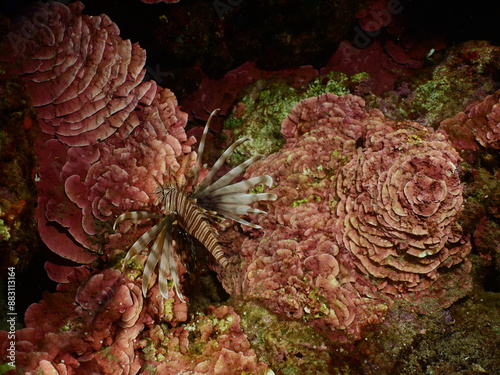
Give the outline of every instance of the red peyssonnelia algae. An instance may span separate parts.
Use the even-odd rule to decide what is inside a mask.
[[[187,116],[179,110],[176,100],[171,91],[159,88],[152,105],[144,108],[140,118],[142,124],[125,138],[117,134],[94,146],[82,147],[69,147],[55,140],[49,140],[40,149],[40,180],[37,185],[39,189],[39,204],[37,211],[40,234],[51,250],[63,257],[78,263],[90,263],[95,257],[95,253],[103,249],[98,236],[106,235],[102,223],[113,219],[116,214],[129,210],[142,208],[152,203],[153,197],[149,195],[155,188],[156,184],[153,177],[158,179],[167,174],[167,168],[178,169],[180,165],[178,159],[190,149],[194,139],[188,139],[184,131]],[[121,236],[115,235],[109,239],[116,240]]]
[[[61,173],[63,167],[66,162],[68,147],[56,140],[49,140],[38,150],[40,179],[37,184],[38,194],[38,205],[35,213],[41,238],[50,249],[62,257],[78,263],[89,263],[95,258],[94,254],[88,252],[81,244],[88,238],[83,231],[81,223],[81,212],[68,198],[64,188],[64,177]],[[61,282],[66,278],[60,275],[54,278],[57,281]],[[50,268],[53,273],[57,271]]]
[[[91,276],[80,285],[76,292],[75,301],[79,306],[76,311],[85,319],[92,321],[92,331],[101,336],[103,341],[111,339],[111,334],[101,327],[108,326],[107,321],[117,320],[116,317],[120,317],[118,323],[120,327],[127,328],[133,326],[138,321],[143,305],[143,298],[137,286],[131,282],[127,282],[122,276],[119,270],[111,269],[107,269],[101,273],[98,273]],[[110,310],[115,310],[114,314],[103,318]],[[102,308],[106,304],[106,309]]]
[[[82,15],[83,4],[76,2],[68,6],[54,2],[36,6],[27,17],[13,23],[8,39],[11,54],[1,58],[13,63],[10,68],[25,80],[42,123],[42,131],[49,135],[38,138],[37,145],[40,166],[39,197],[36,215],[41,236],[50,249],[64,258],[77,263],[90,263],[102,250],[109,231],[103,222],[113,219],[113,215],[132,209],[138,209],[152,203],[151,193],[156,185],[153,176],[160,180],[169,170],[178,170],[180,158],[189,153],[195,140],[186,136],[185,129],[187,115],[181,111],[171,90],[159,88],[153,81],[143,82],[145,53],[138,45],[122,40],[117,26],[105,15],[93,17]],[[49,275],[58,281],[65,281],[69,268],[61,269],[52,264],[48,264]],[[119,234],[110,239],[120,239]]]
[[[119,36],[119,28],[105,15],[92,17],[80,14],[84,6],[80,1],[65,6],[57,1],[34,7],[31,14],[14,24],[8,38],[5,54],[1,59],[16,63],[16,68],[11,72],[20,74],[25,81],[32,96],[32,101],[37,110],[43,131],[72,146],[81,146],[90,144],[107,138],[118,130],[127,134],[140,123],[134,110],[138,104],[149,105],[155,92],[152,82],[143,82],[145,71],[144,66],[146,55],[144,50]]]
[[[116,136],[92,148],[73,148],[68,151],[69,159],[64,166],[61,173],[65,182],[65,191],[70,200],[81,210],[82,229],[89,237],[97,233],[96,220],[105,221],[112,219],[118,212],[141,208],[153,202],[150,193],[157,187],[153,177],[159,179],[168,173],[168,167],[177,170],[180,166],[177,158],[189,151],[194,139],[188,140],[184,131],[187,116],[178,109],[176,100],[170,90],[158,89],[157,95],[151,106],[145,108],[141,120],[141,126],[125,138]]]
[[[264,229],[263,239],[248,239],[243,242],[242,254],[249,262],[243,272],[243,294],[247,297],[263,299],[266,306],[292,317],[303,319],[313,326],[327,327],[331,337],[342,340],[360,336],[360,328],[370,322],[378,321],[387,308],[385,297],[377,293],[377,288],[363,275],[355,270],[351,257],[336,239],[341,229],[337,224],[335,187],[336,175],[340,169],[356,153],[356,140],[363,136],[363,120],[368,117],[362,99],[352,96],[323,95],[317,98],[307,99],[296,105],[282,125],[282,132],[287,139],[287,144],[276,154],[270,156],[257,170],[264,170],[272,176],[276,184],[274,191],[280,198],[268,208],[268,215],[257,219]]]
[[[342,235],[337,237],[355,257],[355,263],[362,272],[390,281],[387,286],[401,292],[424,289],[430,281],[438,277],[438,267],[449,267],[462,261],[470,249],[469,243],[463,239],[461,227],[455,222],[462,207],[462,187],[458,173],[459,157],[443,133],[433,133],[417,123],[392,124],[381,116],[372,118],[367,125],[362,147],[358,149],[356,155],[342,169],[337,182],[337,193],[340,199],[337,209],[337,213],[341,222]]]
[[[25,328],[16,332],[16,365],[19,372],[36,374],[38,371],[49,371],[52,367],[63,373],[115,373],[119,367],[123,370],[122,374],[137,373],[140,366],[139,359],[135,353],[135,340],[144,327],[143,320],[144,316],[142,295],[137,286],[117,270],[108,270],[90,275],[88,270],[78,269],[70,275],[71,283],[58,285],[58,293],[51,294],[46,293],[42,301],[29,307],[25,316]]]
[[[40,303],[31,305],[26,314],[26,328],[16,331],[16,364],[18,372],[25,374],[50,373],[71,374],[137,374],[142,369],[156,367],[158,373],[167,374],[183,371],[204,374],[270,374],[268,367],[259,360],[241,326],[240,318],[230,306],[215,307],[209,306],[205,312],[200,312],[188,323],[173,328],[159,322],[177,323],[169,320],[155,320],[142,306],[142,296],[136,284],[116,270],[108,270],[91,274],[86,268],[78,268],[70,276],[70,284],[59,284],[57,293],[46,293]],[[4,358],[9,340],[2,340],[0,344],[0,357]],[[7,332],[0,330],[0,339],[6,338]]]
[[[495,149],[500,149],[500,89],[493,94],[488,96],[482,100],[469,105],[464,112],[458,113],[455,117],[445,120],[441,123],[440,127],[446,131],[453,131],[455,136],[454,139],[458,146],[461,146],[472,137],[483,147]],[[467,148],[476,149],[475,145],[471,145]]]
[[[461,209],[462,193],[457,167],[460,158],[442,133],[433,133],[419,124],[396,122],[385,118],[379,110],[365,111],[363,99],[352,95],[340,96],[326,94],[319,97],[306,99],[296,105],[282,125],[282,132],[287,139],[286,145],[276,154],[272,155],[249,172],[253,175],[265,172],[272,176],[276,185],[273,192],[279,196],[278,200],[266,208],[268,215],[255,219],[264,228],[262,238],[247,238],[242,243],[243,276],[223,279],[230,290],[261,301],[272,310],[303,320],[326,331],[331,338],[345,340],[360,338],[362,327],[381,319],[396,294],[409,298],[420,298],[440,277],[440,270],[462,262],[470,249],[469,242],[462,235],[456,220]],[[442,305],[450,305],[457,297],[442,297]]]
[[[230,306],[221,306],[217,308],[210,306],[204,314],[199,313],[187,326],[175,328],[165,332],[158,326],[148,332],[149,338],[146,354],[148,363],[155,366],[159,374],[175,374],[179,373],[200,374],[218,374],[237,375],[245,373],[268,375],[272,373],[266,364],[260,362],[240,324],[241,319]]]

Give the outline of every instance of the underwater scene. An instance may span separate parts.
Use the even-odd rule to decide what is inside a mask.
[[[0,374],[77,374],[358,375],[447,375],[500,374],[500,35],[493,0],[461,7],[452,1],[378,0],[184,0],[62,1],[2,0],[0,10]]]

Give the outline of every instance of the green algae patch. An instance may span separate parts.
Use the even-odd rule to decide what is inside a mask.
[[[236,165],[253,155],[259,154],[268,155],[277,151],[284,145],[285,140],[281,132],[281,124],[296,104],[305,99],[327,93],[332,93],[338,95],[344,95],[350,93],[349,87],[354,80],[362,79],[363,75],[358,75],[354,78],[338,72],[331,72],[324,76],[318,77],[302,87],[294,88],[285,80],[274,77],[264,80],[257,81],[244,90],[241,98],[230,117],[224,122],[224,128],[232,131],[234,139],[245,137],[253,139],[238,147],[232,155],[232,163]]]
[[[327,341],[311,327],[302,322],[285,319],[274,314],[254,302],[248,302],[235,307],[241,318],[241,325],[259,359],[270,366],[278,374],[328,374],[332,361],[328,350]]]

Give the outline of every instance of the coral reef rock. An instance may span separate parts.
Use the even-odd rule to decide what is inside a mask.
[[[190,152],[195,139],[188,138],[184,130],[188,116],[179,109],[175,95],[169,90],[158,87],[154,81],[144,81],[146,52],[138,46],[120,37],[118,27],[105,15],[92,17],[82,14],[83,5],[78,1],[67,6],[55,1],[33,7],[29,15],[13,22],[9,33],[6,54],[1,57],[11,73],[20,74],[28,87],[44,133],[38,137],[36,145],[40,167],[40,178],[37,184],[39,195],[36,216],[41,237],[53,252],[68,260],[78,263],[89,263],[106,250],[126,247],[119,235],[108,237],[111,225],[106,223],[123,211],[143,208],[153,202],[149,193],[155,190],[154,176],[159,180],[171,169],[177,170],[184,155]],[[47,267],[50,276],[57,282],[67,282],[66,274],[52,264]]]
[[[362,98],[350,95],[326,94],[299,102],[282,123],[282,132],[287,140],[284,147],[249,171],[249,175],[270,174],[276,185],[272,192],[278,195],[278,200],[265,208],[269,215],[255,219],[264,228],[262,237],[243,239],[240,260],[231,262],[236,270],[227,272],[224,282],[229,291],[262,301],[270,309],[326,330],[328,337],[342,341],[360,338],[362,327],[380,320],[395,298],[405,298],[417,304],[425,299],[439,298],[438,306],[448,306],[465,293],[469,285],[467,276],[470,266],[464,258],[470,252],[470,243],[457,223],[462,205],[462,188],[458,173],[460,158],[443,133],[430,130],[416,123],[391,121],[378,110],[366,111]],[[440,273],[458,264],[453,270],[464,277],[443,277]],[[443,295],[442,287],[461,291]]]

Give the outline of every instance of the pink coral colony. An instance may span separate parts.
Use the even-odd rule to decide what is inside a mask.
[[[328,329],[330,337],[341,340],[359,338],[361,330],[366,324],[379,321],[396,295],[409,299],[418,299],[430,292],[428,288],[440,278],[440,271],[462,262],[470,250],[470,244],[455,221],[462,208],[462,188],[458,174],[459,157],[443,133],[432,131],[416,123],[390,121],[377,110],[366,111],[364,101],[357,96],[325,94],[319,97],[306,99],[298,103],[281,125],[288,142],[278,153],[272,155],[250,172],[258,174],[265,170],[278,184],[273,190],[279,198],[269,209],[269,215],[258,219],[264,230],[262,238],[244,239],[241,252],[246,261],[241,271],[243,287],[239,292],[238,281],[227,280],[228,288],[263,301],[272,310],[305,320],[311,325]],[[442,304],[452,304],[454,296]]]

